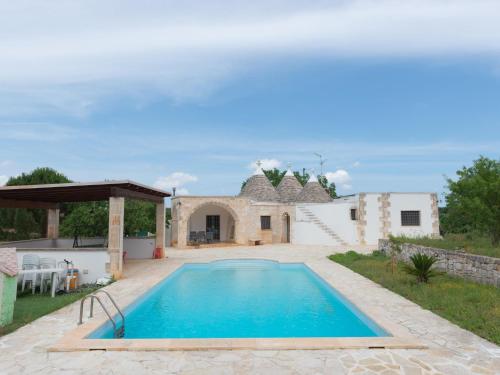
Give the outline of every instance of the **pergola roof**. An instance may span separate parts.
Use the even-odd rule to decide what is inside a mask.
[[[35,207],[52,206],[59,203],[68,202],[81,202],[107,200],[111,197],[122,197],[156,202],[161,203],[165,197],[169,197],[171,194],[167,192],[128,180],[121,180],[117,181],[92,182],[88,183],[73,183],[11,186],[0,187],[0,207]]]

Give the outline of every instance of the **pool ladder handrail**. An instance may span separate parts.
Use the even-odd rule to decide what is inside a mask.
[[[80,312],[78,325],[83,324],[83,310],[85,301],[90,298],[90,311],[89,318],[93,318],[93,314],[94,300],[97,300],[108,317],[108,320],[113,324],[114,338],[123,338],[125,331],[125,319],[124,315],[118,306],[114,299],[109,292],[103,290],[99,290],[95,292],[86,296],[81,300],[80,307]],[[114,306],[121,318],[122,324],[120,328],[118,328],[115,320],[103,303],[101,299],[99,298],[98,293],[104,293],[108,298]]]

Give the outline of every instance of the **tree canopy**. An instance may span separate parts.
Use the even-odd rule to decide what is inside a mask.
[[[97,201],[95,202],[69,203],[61,205],[61,214],[60,235],[66,237],[72,237],[76,235],[84,237],[93,237],[106,236],[108,229],[108,201]],[[46,237],[47,215],[46,210],[40,209],[5,209],[0,209],[0,240],[19,240],[42,237]],[[135,235],[140,232],[156,232],[155,215],[155,203],[126,199],[125,204],[125,216],[124,231],[125,235]],[[69,178],[53,169],[49,168],[37,168],[31,172],[22,174],[16,177],[12,177],[8,180],[7,185],[24,185],[66,183],[72,182]],[[170,211],[168,208],[166,214],[168,222]]]
[[[458,179],[455,181],[450,178],[447,179],[447,183],[449,192],[446,196],[446,210],[442,219],[443,230],[448,232],[459,233],[478,232],[482,234],[486,234],[490,236],[494,245],[500,243],[500,160],[494,160],[482,156],[474,161],[472,167],[465,167],[457,171]]]
[[[32,237],[42,237],[46,235],[47,217],[46,210],[40,209],[26,209],[0,208],[0,239],[11,240],[17,240],[28,239]],[[8,186],[31,185],[45,184],[66,183],[72,182],[64,175],[51,168],[43,167],[45,168],[38,168],[28,173],[23,173],[18,176],[9,178],[6,184]]]

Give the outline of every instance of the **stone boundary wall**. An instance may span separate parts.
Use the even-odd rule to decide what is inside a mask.
[[[417,253],[421,253],[436,257],[438,260],[436,263],[436,268],[444,271],[450,274],[484,284],[493,285],[500,288],[500,258],[496,258],[485,256],[470,254],[457,251],[428,247],[406,243],[401,246],[402,250],[399,258],[408,263],[410,256]],[[386,254],[390,254],[390,241],[385,239],[379,239],[379,250]]]

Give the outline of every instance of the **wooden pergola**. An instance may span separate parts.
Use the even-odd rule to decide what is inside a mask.
[[[108,250],[110,261],[108,270],[116,278],[121,278],[123,267],[124,206],[125,198],[137,199],[156,203],[156,248],[160,249],[161,258],[165,257],[165,207],[164,198],[169,197],[170,193],[128,180],[110,181],[86,183],[75,183],[11,186],[0,187],[0,208],[36,208],[47,209],[48,213],[47,228],[47,238],[56,240],[59,236],[59,203],[74,202],[84,202],[109,200],[109,215]]]

